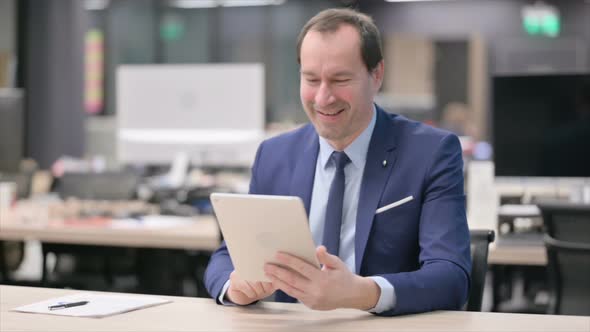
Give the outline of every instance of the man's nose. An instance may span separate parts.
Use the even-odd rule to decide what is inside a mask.
[[[320,107],[324,107],[330,105],[334,100],[335,99],[330,88],[327,83],[322,83],[316,93],[314,101],[316,105]]]

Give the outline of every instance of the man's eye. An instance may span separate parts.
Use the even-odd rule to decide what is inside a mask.
[[[307,79],[307,82],[310,83],[315,84],[319,82],[319,80],[317,79]]]
[[[336,82],[334,83],[340,83],[338,84],[347,83],[351,80],[349,79],[339,79],[334,81]]]

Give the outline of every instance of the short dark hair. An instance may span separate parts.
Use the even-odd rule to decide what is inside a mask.
[[[363,61],[369,71],[373,70],[383,58],[382,53],[380,34],[378,29],[370,16],[351,9],[341,8],[335,8],[322,11],[314,16],[305,24],[300,33],[297,40],[297,61],[301,65],[301,48],[303,39],[310,30],[322,33],[327,32],[335,32],[341,26],[346,24],[355,28],[359,33],[361,44],[360,50]]]

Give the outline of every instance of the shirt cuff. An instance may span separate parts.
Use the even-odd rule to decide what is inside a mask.
[[[377,283],[381,290],[381,294],[375,307],[368,310],[370,312],[375,313],[379,313],[390,310],[394,308],[396,303],[396,296],[394,286],[388,281],[382,277],[374,276],[370,278]]]
[[[225,294],[226,294],[228,289],[230,285],[230,280],[227,280],[222,289],[218,298],[219,303],[220,303],[223,305],[236,305],[228,299],[225,298]]]

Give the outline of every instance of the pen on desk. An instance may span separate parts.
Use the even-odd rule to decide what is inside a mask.
[[[51,310],[56,310],[68,308],[72,307],[81,306],[86,304],[90,302],[88,301],[82,301],[78,302],[66,303],[54,305],[48,307],[50,311]]]
[[[405,198],[390,204],[382,207],[376,210],[376,214],[378,214],[408,202],[412,200],[413,200],[413,196],[409,196]]]

